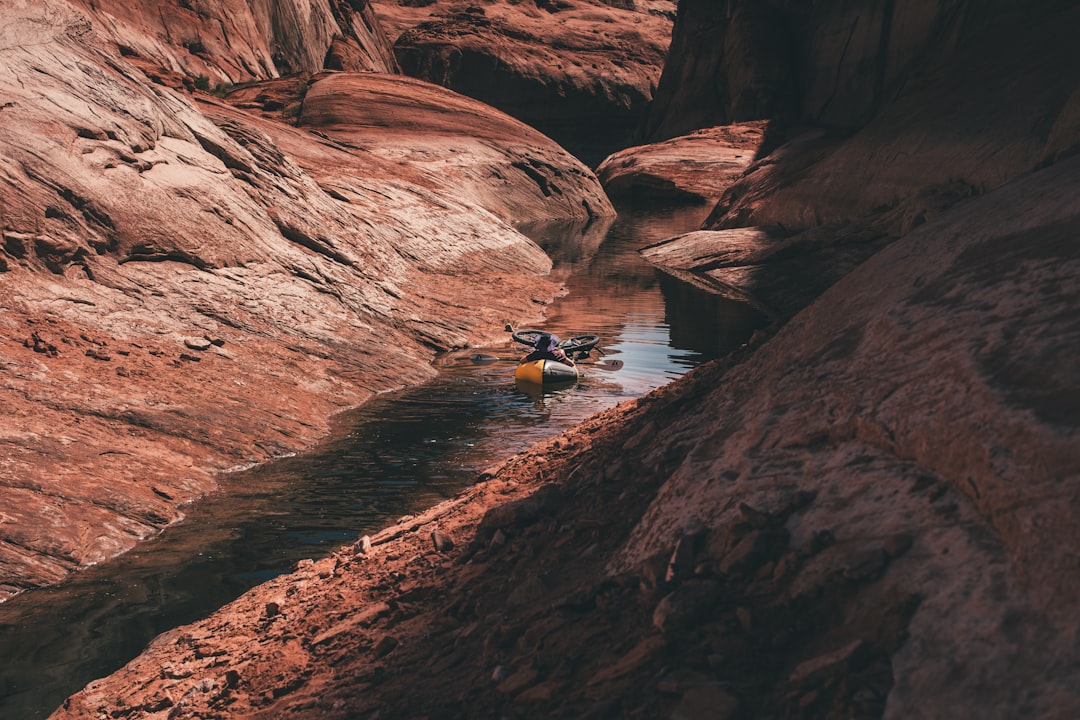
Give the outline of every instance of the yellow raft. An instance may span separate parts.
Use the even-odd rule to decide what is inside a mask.
[[[515,372],[515,377],[518,382],[539,386],[558,385],[572,383],[578,381],[578,371],[576,367],[551,359],[539,359],[520,363]]]

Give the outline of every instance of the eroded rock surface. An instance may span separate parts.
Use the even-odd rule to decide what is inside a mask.
[[[632,144],[659,78],[671,34],[671,18],[676,4],[667,0],[638,0],[634,2],[605,2],[601,0],[559,0],[555,2],[479,2],[466,7],[457,2],[401,3],[392,0],[374,3],[378,16],[393,39],[395,55],[404,73],[440,84],[498,108],[542,131],[594,167],[608,154]]]
[[[558,286],[543,279],[551,263],[539,248],[509,225],[510,220],[612,213],[595,178],[565,151],[502,114],[443,90],[368,74],[318,76],[310,85],[315,127],[297,129],[266,113],[252,113],[203,95],[197,100],[149,82],[141,70],[111,52],[88,17],[73,6],[58,3],[17,6],[6,16],[0,49],[0,182],[3,240],[0,249],[0,508],[0,596],[59,579],[78,567],[106,559],[182,517],[184,503],[214,488],[214,472],[300,450],[326,432],[329,415],[384,390],[429,377],[433,352],[500,336],[506,323],[533,319]],[[416,134],[378,136],[384,157],[342,140],[351,122],[387,127],[425,103],[425,158],[416,158]],[[364,113],[338,105],[330,128],[321,100],[342,88],[379,97]],[[512,199],[513,207],[461,178],[502,174],[500,193]],[[452,127],[473,130],[467,144]],[[436,161],[452,155],[453,169]]]
[[[1080,324],[1072,310],[1080,289],[1075,230],[1080,220],[1080,161],[1074,157],[932,220],[855,271],[778,332],[649,396],[600,414],[573,431],[489,471],[491,478],[446,503],[254,590],[206,620],[161,636],[133,663],[72,697],[53,718],[251,717],[563,717],[1059,717],[1080,713],[1076,599],[1079,580],[1073,548],[1079,477],[1076,399],[1080,383],[1069,349],[1080,340]]]
[[[912,60],[881,59],[889,71],[880,82],[897,90],[846,114],[844,121],[804,108],[794,121],[814,120],[815,127],[791,125],[792,120],[772,122],[766,133],[764,156],[727,190],[702,228],[716,233],[717,256],[709,258],[702,235],[690,240],[695,249],[680,253],[676,239],[652,257],[671,259],[680,270],[690,270],[756,299],[786,318],[883,247],[959,203],[999,187],[1011,179],[1072,155],[1080,145],[1080,51],[1071,39],[1080,22],[1078,9],[1052,4],[1034,4],[1024,11],[1003,8],[978,17],[962,11],[945,17],[932,13],[889,26],[898,34],[926,24],[921,32],[961,39],[924,54],[906,75],[895,68],[911,66]],[[868,60],[839,66],[836,102],[865,97],[851,90],[868,82]],[[742,228],[753,228],[758,240],[749,256],[734,261],[727,251]],[[811,25],[848,17],[835,8],[861,3],[822,5]],[[884,55],[917,46],[899,37],[897,44],[879,48]],[[680,97],[712,97],[708,91],[690,84]],[[676,29],[676,39],[697,27],[687,19],[688,26]],[[804,81],[816,87],[816,74],[806,74]],[[814,34],[810,45],[825,40]],[[687,2],[687,14],[699,6]]]
[[[612,154],[597,169],[597,174],[609,196],[614,199],[641,204],[700,204],[717,202],[727,189],[738,180],[757,157],[764,140],[765,122],[707,128],[663,142],[628,148]]]
[[[193,86],[199,80],[210,87],[304,72],[313,72],[323,69],[393,72],[397,69],[390,45],[367,0],[283,0],[206,0],[165,4],[141,0],[102,3],[74,0],[73,6],[79,8],[101,37],[114,44],[120,54],[158,79]],[[45,7],[55,13],[64,5],[51,3]]]

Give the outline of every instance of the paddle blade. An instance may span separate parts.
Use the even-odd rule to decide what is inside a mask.
[[[593,368],[609,371],[616,371],[620,369],[624,366],[624,361],[616,359],[606,358],[605,359],[592,365]]]

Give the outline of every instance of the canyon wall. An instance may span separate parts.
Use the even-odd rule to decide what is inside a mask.
[[[74,5],[51,3],[10,5],[0,37],[0,222],[0,408],[0,597],[57,580],[77,568],[109,558],[183,517],[185,504],[215,487],[215,473],[303,449],[327,431],[329,415],[389,389],[430,377],[433,352],[502,337],[505,324],[533,318],[558,287],[544,279],[551,261],[509,223],[526,219],[590,217],[614,213],[593,174],[551,141],[506,115],[444,89],[394,75],[331,73],[287,81],[303,103],[300,128],[280,112],[237,107],[205,94],[188,95],[156,82],[112,48],[115,26],[101,33],[95,20]],[[378,128],[377,151],[360,147],[366,129]],[[465,177],[500,176],[501,183],[482,187]],[[417,119],[410,127],[398,121],[407,112]],[[430,158],[453,158],[451,168]],[[421,136],[427,153],[415,156]],[[257,98],[261,85],[244,88]]]
[[[1076,533],[1080,485],[1078,377],[1072,351],[1080,340],[1080,321],[1073,310],[1080,293],[1080,158],[1074,157],[1009,184],[929,222],[852,272],[784,327],[652,394],[595,416],[574,430],[493,468],[459,496],[253,590],[204,620],[160,635],[135,661],[70,698],[53,718],[203,718],[221,714],[275,718],[448,717],[739,718],[743,717],[1064,718],[1080,713]]]
[[[498,108],[549,135],[592,167],[607,155],[632,143],[645,115],[664,62],[675,4],[667,0],[639,0],[635,2],[604,2],[600,0],[561,0],[557,2],[477,3],[465,8],[454,2],[400,3],[392,1],[374,3],[378,14],[394,39],[394,53],[404,73],[447,87]]]
[[[1071,3],[1053,0],[1022,3],[1011,0],[930,2],[926,0],[846,0],[812,5],[775,0],[765,2],[692,0],[679,3],[675,32],[650,115],[646,135],[651,140],[666,139],[703,127],[767,118],[789,123],[806,122],[850,131],[864,125],[913,82],[920,82],[928,68],[951,62],[990,27],[1006,28],[1002,47],[1040,35],[1027,25],[1030,21],[1070,7]],[[996,65],[974,70],[980,84],[993,88]],[[1037,60],[1041,47],[1030,47],[1029,61]]]
[[[766,93],[762,97],[786,97],[793,107],[783,111],[762,100],[777,113],[767,129],[760,160],[726,190],[702,228],[714,233],[668,243],[653,254],[688,278],[756,299],[787,317],[879,249],[957,204],[1001,186],[1013,178],[1070,157],[1080,145],[1080,51],[1072,39],[1080,23],[1077,9],[1061,3],[998,3],[988,7],[929,3],[887,3],[869,13],[857,13],[866,3],[837,3],[822,5],[809,15],[785,15],[782,28],[801,28],[790,46],[800,53],[814,52],[798,61],[800,84],[784,96]],[[657,122],[719,121],[745,114],[700,81],[708,71],[680,79],[678,66],[701,68],[700,56],[673,48],[669,69],[673,96],[656,101]],[[684,3],[676,43],[703,33],[702,6]],[[855,43],[856,31],[889,6],[880,44]],[[852,37],[841,62],[825,39]],[[707,48],[724,48],[737,24],[717,30],[720,41]],[[720,74],[754,64],[750,62],[712,67]],[[713,109],[700,116],[681,112],[683,106]],[[719,7],[709,4],[711,22],[720,23]],[[762,63],[774,57],[767,47],[756,55]],[[730,2],[726,7],[737,19],[742,5]],[[739,97],[763,87],[750,83]]]
[[[204,621],[163,634],[134,662],[69,699],[54,717],[200,718],[225,713],[264,717],[438,716],[735,717],[1072,717],[1080,713],[1076,538],[1080,382],[1073,350],[1079,344],[1080,178],[1076,9],[1068,2],[707,3],[683,0],[652,130],[659,138],[734,119],[774,118],[758,157],[724,193],[705,229],[646,251],[677,276],[757,301],[779,321],[737,352],[492,469],[461,496],[252,591]],[[336,103],[309,118],[332,128]]]

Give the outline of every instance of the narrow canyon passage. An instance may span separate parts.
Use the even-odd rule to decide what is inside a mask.
[[[475,348],[439,358],[440,376],[430,383],[385,395],[338,419],[336,435],[306,454],[232,474],[224,479],[222,491],[189,507],[188,520],[167,530],[162,536],[106,564],[89,569],[60,586],[28,592],[0,606],[0,654],[5,665],[0,696],[0,716],[41,719],[90,680],[107,675],[135,656],[156,634],[205,616],[258,583],[290,570],[302,559],[322,557],[341,545],[393,523],[398,517],[434,505],[475,481],[484,468],[575,425],[588,416],[668,382],[700,363],[738,347],[763,320],[752,310],[676,283],[640,258],[637,248],[697,227],[708,208],[694,207],[675,210],[626,211],[610,226],[605,222],[586,227],[536,227],[525,230],[555,259],[554,275],[566,283],[567,293],[550,307],[545,328],[562,335],[599,333],[603,352],[626,363],[617,373],[587,368],[578,386],[534,397],[513,386],[513,367],[522,350],[510,343],[482,351],[499,359],[483,366],[469,359]]]

